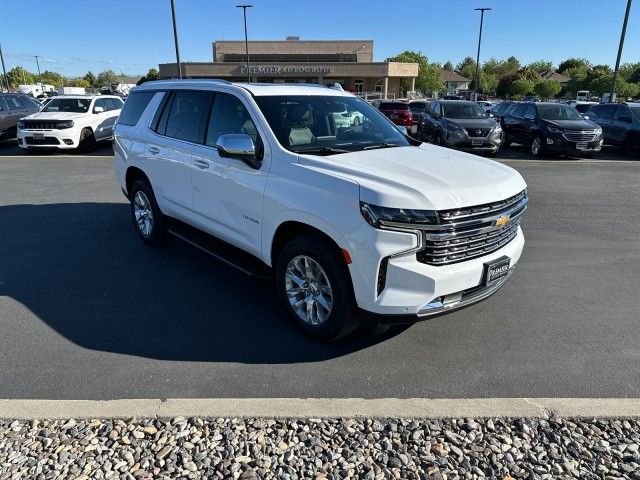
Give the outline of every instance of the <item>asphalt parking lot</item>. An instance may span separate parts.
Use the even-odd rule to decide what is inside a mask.
[[[0,398],[99,399],[130,398],[224,397],[466,398],[471,397],[639,397],[640,389],[640,335],[637,299],[640,283],[640,164],[608,148],[597,161],[529,161],[523,149],[507,149],[502,157],[522,173],[529,186],[530,208],[523,226],[527,243],[514,277],[498,294],[477,306],[372,338],[355,337],[330,345],[309,340],[291,327],[269,282],[250,279],[175,239],[161,249],[146,247],[137,238],[129,220],[128,208],[113,175],[109,145],[103,146],[93,155],[22,156],[11,141],[0,144],[0,327],[1,331]]]

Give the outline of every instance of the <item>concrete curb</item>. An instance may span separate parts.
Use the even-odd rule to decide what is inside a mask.
[[[300,399],[292,398],[222,399],[125,399],[98,401],[92,400],[0,400],[0,419],[38,419],[157,417],[195,416],[213,417],[323,418],[358,417],[421,418],[496,417],[541,418],[553,415],[564,417],[610,417],[640,418],[640,398],[601,399],[573,398],[417,399]]]

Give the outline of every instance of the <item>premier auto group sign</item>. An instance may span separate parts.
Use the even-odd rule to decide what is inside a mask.
[[[270,75],[275,76],[297,74],[325,74],[331,72],[331,67],[323,66],[291,65],[284,66],[280,65],[254,65],[249,67],[250,73],[257,75]],[[247,66],[243,65],[240,69],[241,74],[247,74]]]

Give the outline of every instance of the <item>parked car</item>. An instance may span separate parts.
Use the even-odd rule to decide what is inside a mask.
[[[502,124],[503,119],[519,104],[519,102],[511,101],[503,101],[495,106],[491,111],[491,114],[493,114],[497,121]]]
[[[632,103],[620,104],[611,103],[591,106],[586,113],[590,120],[602,127],[605,143],[623,147],[628,154],[638,156],[640,153],[640,103]]]
[[[488,101],[478,101],[477,104],[482,108],[484,112],[488,114],[492,114],[492,110],[496,105],[495,103]]]
[[[505,143],[517,143],[529,146],[531,154],[535,157],[541,157],[545,152],[592,157],[601,150],[603,142],[602,129],[592,121],[584,119],[576,109],[566,104],[545,102],[522,102],[504,120]]]
[[[402,127],[405,127],[408,134],[415,134],[417,131],[417,125],[414,125],[413,120],[413,115],[408,102],[401,101],[387,100],[382,100],[377,108],[395,124]]]
[[[138,236],[146,243],[159,244],[167,233],[174,233],[234,265],[248,254],[271,272],[283,307],[298,326],[315,337],[330,340],[349,334],[363,321],[384,323],[413,322],[469,305],[493,294],[508,280],[525,244],[519,224],[527,206],[526,185],[519,173],[507,166],[466,154],[423,144],[399,132],[383,115],[363,100],[347,92],[312,86],[233,84],[221,81],[175,81],[150,81],[132,90],[114,130],[115,169],[118,180],[131,205],[131,217]],[[359,111],[365,120],[358,126],[336,133],[333,113],[347,110]],[[230,256],[219,246],[213,250],[202,243],[213,236],[238,248]],[[238,291],[238,303],[246,301],[247,291]]]
[[[0,93],[0,139],[9,138],[16,138],[17,132],[17,125],[20,119],[24,117],[40,110],[40,104],[35,100],[27,95],[19,93]]]
[[[426,110],[431,102],[427,100],[413,100],[409,102],[409,107],[411,111],[413,119],[413,123],[412,126],[416,126],[416,131],[414,135],[415,138],[421,138],[421,134],[420,130],[422,122],[423,116],[426,115]]]
[[[590,107],[598,104],[597,102],[583,101],[577,101],[573,100],[573,101],[568,102],[568,104],[576,109],[579,113],[584,114],[585,114]]]
[[[18,138],[19,146],[24,149],[52,148],[63,149],[80,149],[88,151],[96,147],[96,142],[111,139],[114,124],[121,111],[123,103],[119,97],[113,96],[93,95],[95,96],[60,96],[52,98],[40,112],[25,117],[18,124]]]
[[[465,100],[465,98],[461,95],[444,95],[442,98],[442,100]]]
[[[502,135],[501,125],[494,119],[487,116],[477,103],[470,101],[446,100],[444,101],[434,101],[424,119],[420,130],[424,141],[430,141],[438,145],[464,150],[494,155],[500,150]]]

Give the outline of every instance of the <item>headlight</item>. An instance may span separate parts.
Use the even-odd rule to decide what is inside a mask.
[[[24,121],[20,120],[19,122],[18,120],[17,126],[19,129],[23,129],[26,128],[26,123]]]
[[[595,131],[596,135],[600,135],[604,132],[603,131],[601,127],[597,127]]]
[[[360,202],[360,209],[363,217],[370,225],[376,228],[387,226],[391,226],[410,227],[416,225],[433,225],[439,223],[436,211],[426,210],[403,209],[383,207],[370,204],[364,202]]]
[[[547,126],[548,131],[552,133],[559,134],[565,133],[564,132],[564,130],[562,129],[549,126],[548,128]]]
[[[61,121],[57,122],[56,127],[58,129],[64,129],[71,128],[74,126],[74,122],[71,120],[67,120],[69,121]]]
[[[495,134],[501,134],[502,132],[501,124],[500,126],[499,124],[493,129],[492,133]]]

